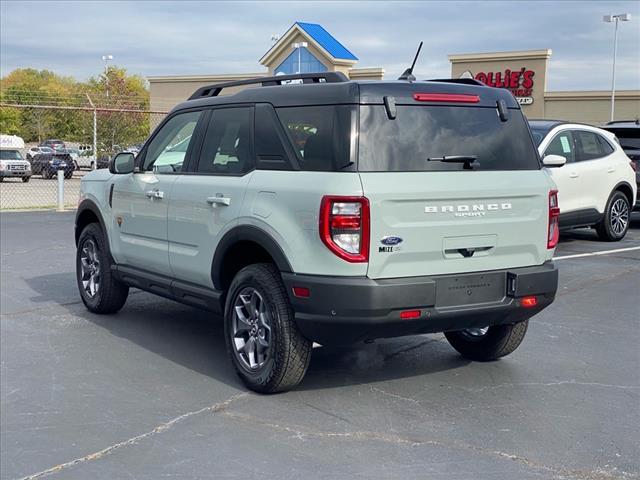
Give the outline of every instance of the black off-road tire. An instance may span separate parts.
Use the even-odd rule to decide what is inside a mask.
[[[514,324],[491,326],[484,335],[475,338],[464,331],[445,332],[445,336],[453,348],[466,358],[477,361],[491,361],[507,355],[516,350],[523,340],[528,327],[528,320]]]
[[[631,207],[629,203],[629,199],[620,191],[615,191],[608,200],[603,217],[598,224],[595,225],[595,229],[599,237],[602,241],[607,241],[611,242],[621,240],[626,234],[628,230],[630,222]],[[616,208],[621,206],[622,204],[626,210],[626,226],[620,231],[615,231],[614,226],[612,221],[614,216],[619,214]]]
[[[106,236],[98,223],[91,223],[84,228],[79,236],[76,258],[76,275],[77,283],[82,300],[88,310],[97,314],[108,314],[115,313],[123,307],[128,297],[129,287],[114,278],[111,267],[112,263]],[[90,240],[95,245],[100,266],[100,278],[99,288],[92,298],[85,290],[82,283],[81,256],[84,248]]]
[[[224,327],[227,350],[236,371],[243,382],[249,389],[262,393],[272,393],[286,391],[298,385],[303,378],[309,365],[312,349],[312,342],[303,337],[296,324],[292,308],[279,272],[274,265],[265,263],[249,265],[239,271],[231,283],[225,304]],[[259,293],[270,313],[271,325],[270,342],[267,359],[263,365],[254,370],[247,368],[240,359],[234,344],[234,307],[240,293],[248,288],[254,289]]]

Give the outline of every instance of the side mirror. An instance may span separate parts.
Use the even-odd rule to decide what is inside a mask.
[[[553,168],[562,167],[566,162],[566,157],[558,155],[552,154],[548,154],[543,159],[543,165],[547,167]]]
[[[126,174],[134,172],[135,161],[135,157],[133,153],[129,152],[121,152],[114,156],[109,162],[109,171],[113,174]]]

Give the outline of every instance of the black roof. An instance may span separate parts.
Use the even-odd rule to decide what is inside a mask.
[[[488,87],[477,82],[461,81],[454,79],[409,82],[405,81],[354,81],[333,72],[322,74],[302,74],[305,83],[285,84],[277,84],[296,75],[258,78],[253,81],[231,82],[203,87],[195,92],[190,99],[176,106],[173,110],[181,110],[195,107],[230,104],[253,103],[270,103],[276,107],[336,104],[382,104],[385,96],[393,96],[397,104],[426,104],[430,102],[415,101],[413,97],[414,93],[436,93],[478,95],[480,101],[468,105],[495,107],[497,100],[504,100],[508,108],[520,108],[512,94],[506,89]],[[218,95],[223,88],[229,88],[235,85],[248,87],[232,95]],[[314,76],[329,79],[321,81],[312,80]],[[447,102],[435,102],[439,105],[447,104]],[[454,106],[461,103],[448,102]]]
[[[606,129],[613,128],[634,128],[632,129],[640,128],[640,119],[635,120],[625,120],[611,121],[606,124],[602,128]]]

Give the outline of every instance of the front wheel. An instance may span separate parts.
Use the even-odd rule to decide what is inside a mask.
[[[22,178],[22,182],[25,183],[29,182],[30,178],[30,176],[27,176]]]
[[[76,258],[76,269],[77,283],[83,303],[92,313],[105,314],[114,313],[121,309],[125,303],[129,292],[129,287],[114,279],[111,267],[112,263],[108,250],[107,238],[98,223],[91,223],[84,228],[79,237]]]
[[[612,194],[607,203],[605,213],[602,219],[595,227],[597,233],[601,240],[606,241],[619,241],[625,236],[629,227],[630,211],[630,204],[628,198],[621,191],[617,191]]]
[[[453,348],[466,358],[478,361],[491,361],[507,355],[516,350],[523,340],[528,327],[528,320],[526,320],[515,324],[502,325],[480,328],[475,328],[458,331],[449,332],[445,332],[445,336]]]
[[[225,308],[225,336],[228,352],[237,373],[245,385],[252,390],[263,393],[271,393],[288,390],[296,386],[305,375],[311,356],[312,342],[302,336],[294,320],[294,313],[278,270],[272,264],[255,264],[243,268],[234,278],[228,292]]]

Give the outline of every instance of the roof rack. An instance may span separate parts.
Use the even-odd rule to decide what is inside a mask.
[[[350,81],[342,72],[324,72],[322,73],[308,73],[285,75],[281,75],[220,83],[202,87],[197,90],[190,96],[188,100],[218,96],[223,89],[226,88],[247,85],[260,84],[263,86],[276,86],[292,80],[302,80],[302,83],[337,83]]]
[[[629,120],[620,120],[610,121],[605,124],[607,125],[613,125],[621,123],[631,123],[640,124],[640,118],[635,118],[637,119]]]
[[[431,79],[426,81],[434,82],[457,83],[462,84],[482,86],[486,86],[487,85],[477,80],[469,78],[458,78],[456,79]]]

